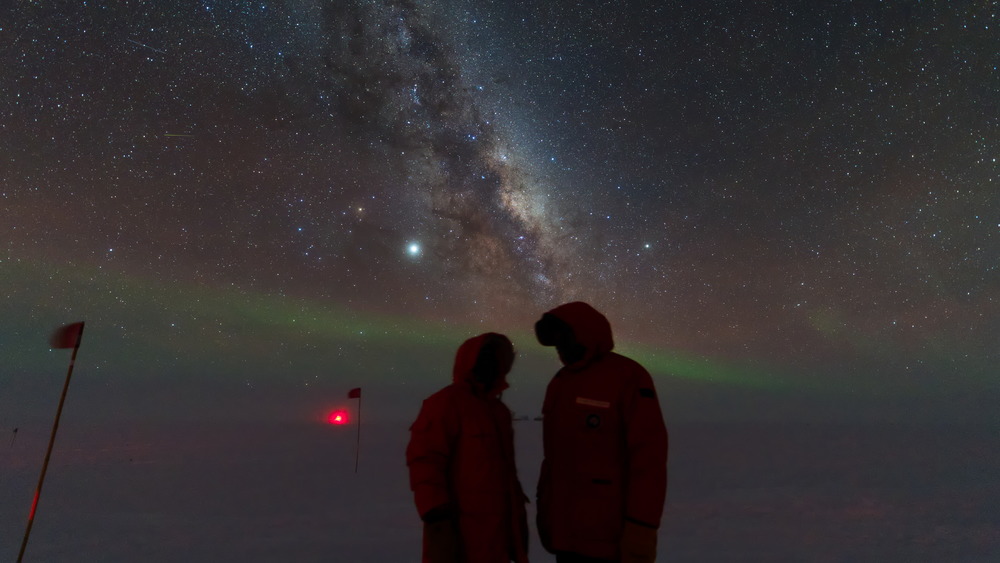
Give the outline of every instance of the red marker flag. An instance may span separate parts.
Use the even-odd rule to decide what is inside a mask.
[[[83,322],[77,322],[58,328],[52,335],[50,339],[50,346],[55,349],[74,348],[78,345],[84,324]]]
[[[351,389],[348,393],[348,398],[351,399],[357,398],[360,399],[361,395],[361,387]]]

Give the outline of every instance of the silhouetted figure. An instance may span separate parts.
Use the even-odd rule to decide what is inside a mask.
[[[453,383],[426,399],[412,428],[406,455],[416,507],[424,523],[423,563],[527,563],[527,526],[525,508],[526,499],[517,476],[514,456],[512,414],[499,398],[507,384],[505,378],[514,361],[514,349],[506,335],[487,333],[465,341],[457,351],[453,373]]]
[[[555,347],[564,366],[548,384],[543,407],[544,456],[538,488],[538,530],[544,547],[557,556],[558,563],[597,562],[647,563],[655,561],[657,536],[666,494],[668,437],[652,378],[636,361],[614,353],[611,326],[603,315],[584,302],[572,302],[546,312],[534,327],[540,344]]]

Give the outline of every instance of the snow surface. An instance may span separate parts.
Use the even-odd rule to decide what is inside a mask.
[[[315,419],[274,416],[213,417],[198,409],[165,416],[110,415],[94,420],[67,406],[24,561],[66,562],[315,561],[376,562],[419,561],[420,524],[411,502],[404,459],[408,423],[432,388],[430,384],[393,395],[366,388],[359,471],[354,473],[355,426],[330,426]],[[676,395],[663,398],[671,433],[670,485],[660,537],[662,561],[1000,561],[1000,460],[996,429],[968,425],[900,424],[774,416],[770,420],[687,415],[671,417],[671,412],[694,413]],[[15,560],[51,424],[40,417],[0,440],[0,561]],[[518,466],[526,490],[534,491],[541,451],[541,422],[516,421]],[[515,391],[510,401],[533,419],[541,399],[541,386]],[[532,536],[532,561],[553,561]],[[239,405],[239,412],[253,411],[253,400]],[[69,404],[95,401],[71,395]]]

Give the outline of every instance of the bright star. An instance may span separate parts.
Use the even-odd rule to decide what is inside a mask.
[[[407,251],[410,256],[417,256],[421,253],[421,248],[419,244],[414,242],[407,245]]]

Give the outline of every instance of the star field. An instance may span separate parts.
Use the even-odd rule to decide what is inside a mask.
[[[326,302],[364,313],[397,315],[426,321],[526,328],[545,309],[567,300],[586,299],[608,313],[622,338],[704,355],[816,366],[832,360],[952,373],[986,369],[997,356],[1000,243],[1000,85],[997,2],[901,5],[870,1],[841,4],[511,2],[383,0],[204,2],[83,2],[68,6],[26,2],[3,9],[0,30],[0,218],[2,262],[92,268],[162,283],[190,284]]]

